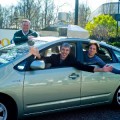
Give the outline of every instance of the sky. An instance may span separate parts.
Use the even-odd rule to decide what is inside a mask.
[[[93,11],[98,8],[101,4],[103,4],[107,2],[117,2],[120,0],[79,0],[79,3],[83,3],[90,7],[91,11]],[[75,0],[54,0],[56,5],[63,5],[64,3],[68,3],[64,5],[65,6],[60,9],[60,12],[65,12],[74,11],[75,4]],[[18,3],[16,2],[20,0],[11,0],[8,2],[8,0],[0,0],[0,4],[3,6],[8,6],[17,4]]]

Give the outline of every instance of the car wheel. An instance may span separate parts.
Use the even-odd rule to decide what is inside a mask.
[[[15,110],[14,109],[14,105],[13,107],[11,101],[7,100],[0,99],[0,120],[17,120],[17,115]]]
[[[113,100],[113,105],[117,107],[120,107],[120,87],[119,87],[116,92]]]

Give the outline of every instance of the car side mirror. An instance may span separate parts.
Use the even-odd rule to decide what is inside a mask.
[[[31,69],[35,70],[40,69],[44,69],[45,67],[45,62],[42,60],[36,60],[32,62],[30,66]]]

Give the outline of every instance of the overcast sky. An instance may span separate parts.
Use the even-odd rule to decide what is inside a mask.
[[[85,3],[86,4],[87,2],[87,6],[89,6],[92,11],[93,11],[98,8],[101,4],[108,2],[116,2],[119,0],[79,0],[79,3]],[[61,5],[65,3],[66,3],[68,4],[64,5],[65,6],[61,8],[62,13],[63,11],[66,12],[73,11],[75,6],[75,0],[54,0],[55,2],[55,4]],[[13,4],[14,5],[18,3],[16,2],[20,0],[8,0],[10,1],[6,0],[0,0],[0,4],[3,6],[9,6]]]

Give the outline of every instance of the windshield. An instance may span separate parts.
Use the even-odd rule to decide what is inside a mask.
[[[21,56],[21,57],[28,53],[29,52],[29,48],[30,46],[26,43],[24,44],[18,45],[12,44],[2,48],[0,48],[0,65],[8,63]],[[41,45],[46,43],[47,42],[43,41],[36,40],[34,46],[36,47],[40,47]]]

